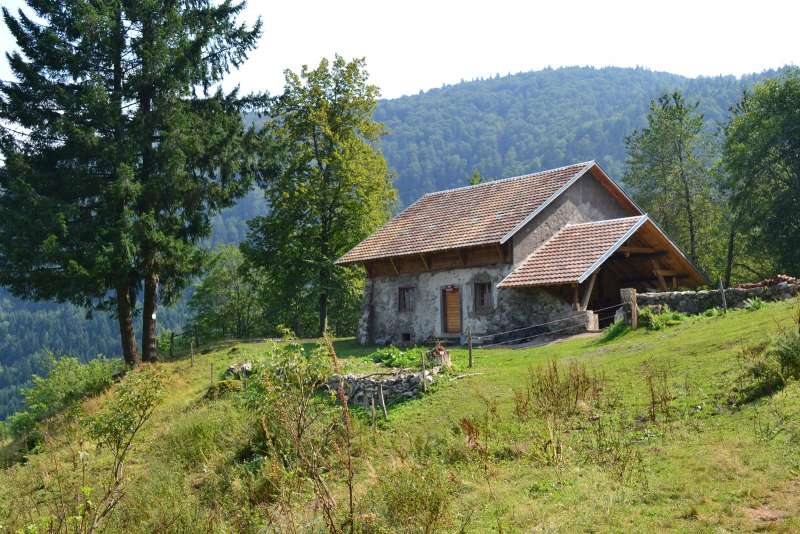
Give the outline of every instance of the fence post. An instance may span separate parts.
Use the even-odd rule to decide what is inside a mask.
[[[727,313],[727,306],[725,290],[723,286],[723,284],[721,278],[719,280],[719,290],[720,292],[722,305],[724,313]]]
[[[212,360],[210,363],[210,384],[212,388],[214,384],[214,364]]]
[[[171,330],[170,334],[170,338],[169,355],[171,361],[174,357],[174,344],[175,332]]]
[[[467,339],[468,341],[468,367],[471,368],[473,367],[473,342],[472,337],[471,330],[469,330]]]
[[[638,308],[636,292],[636,288],[622,288],[620,291],[621,300],[625,314],[626,320],[633,330],[638,327]]]
[[[193,367],[195,362],[194,340],[195,339],[190,339],[190,343],[191,363],[191,367]]]
[[[421,379],[422,377],[422,388],[423,392],[427,392],[426,373],[426,372],[425,350],[422,350],[421,353],[422,374]]]

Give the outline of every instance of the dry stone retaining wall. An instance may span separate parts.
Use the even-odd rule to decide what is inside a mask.
[[[638,307],[667,304],[670,309],[689,314],[698,314],[715,307],[722,307],[722,296],[720,290],[705,290],[697,291],[642,293],[636,295]],[[742,307],[747,299],[757,297],[767,301],[776,301],[789,299],[800,293],[800,284],[783,282],[769,287],[759,287],[747,289],[731,288],[725,290],[725,297],[728,308]]]
[[[366,408],[370,406],[374,397],[375,406],[380,406],[380,391],[382,387],[385,405],[389,405],[395,402],[410,399],[418,396],[422,391],[424,381],[428,384],[433,383],[440,370],[438,366],[423,372],[417,372],[401,371],[395,374],[358,376],[352,375],[344,375],[344,388],[350,404],[362,406]],[[338,389],[340,377],[332,377],[328,382],[328,386],[332,391]]]

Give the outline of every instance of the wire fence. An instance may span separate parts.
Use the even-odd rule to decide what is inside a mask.
[[[472,337],[473,343],[477,340],[480,344],[475,348],[489,348],[527,342],[540,337],[546,336],[550,336],[576,329],[577,325],[573,324],[560,328],[541,331],[543,327],[554,325],[586,316],[586,311],[590,311],[598,315],[598,322],[605,321],[615,316],[618,310],[622,308],[622,303],[594,310],[588,310],[569,315],[565,317],[555,320],[506,331]],[[509,339],[505,339],[501,341],[494,341],[499,337],[515,333],[519,335]],[[490,339],[494,342],[488,343],[480,343],[486,339]],[[614,311],[610,313],[601,314],[601,312],[607,312],[612,309]]]

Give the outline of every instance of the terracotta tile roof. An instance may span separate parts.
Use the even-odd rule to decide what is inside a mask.
[[[577,224],[568,224],[520,263],[518,267],[499,283],[497,287],[522,287],[556,285],[582,282],[582,277],[588,276],[599,266],[600,260],[620,246],[637,229],[647,221],[647,215],[631,217]]]
[[[573,179],[595,162],[585,162],[556,169],[464,187],[426,194],[376,232],[363,241],[339,259],[336,263],[343,264],[375,259],[497,243]]]

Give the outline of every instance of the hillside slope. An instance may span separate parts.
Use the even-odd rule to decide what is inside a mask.
[[[575,67],[531,72],[460,83],[406,97],[380,101],[375,117],[386,124],[388,134],[381,145],[390,167],[396,172],[401,208],[425,193],[464,184],[476,167],[486,179],[504,177],[591,159],[599,161],[613,177],[621,177],[624,158],[624,137],[644,123],[649,102],[666,91],[683,90],[690,101],[700,101],[700,107],[715,126],[725,122],[729,107],[737,101],[743,89],[756,81],[777,74],[774,70],[743,77],[688,78],[644,69],[612,68],[596,69]],[[19,388],[28,382],[32,373],[45,373],[47,369],[41,365],[43,349],[72,353],[86,360],[100,353],[117,356],[120,347],[113,317],[99,312],[92,321],[80,322],[83,312],[68,305],[47,304],[30,306],[0,293],[0,420],[19,406]],[[247,220],[266,211],[263,199],[256,191],[217,217],[210,244],[240,242],[247,234]],[[161,326],[180,329],[185,319],[185,306],[163,311]],[[70,319],[62,326],[60,316]],[[5,335],[4,325],[11,329]]]
[[[429,488],[440,482],[446,489],[446,506],[436,520],[434,531],[652,531],[675,530],[685,532],[770,530],[790,532],[800,528],[800,422],[800,385],[794,382],[775,395],[744,403],[737,395],[743,370],[742,348],[766,344],[778,330],[793,328],[797,302],[772,303],[757,311],[734,311],[723,317],[696,317],[661,332],[638,330],[609,341],[582,337],[536,348],[476,350],[476,367],[460,379],[446,379],[422,398],[391,407],[388,421],[370,429],[369,416],[359,416],[355,463],[360,521],[385,520],[393,531],[422,532],[431,501],[442,496]],[[158,365],[168,374],[167,398],[146,428],[130,470],[133,480],[109,525],[112,532],[194,531],[256,531],[265,524],[274,495],[258,481],[265,475],[248,456],[255,423],[235,396],[204,401],[210,376],[217,380],[228,363],[264,357],[270,343],[221,346],[198,357],[193,367],[187,359]],[[555,360],[563,378],[584,371],[598,384],[591,400],[562,426],[556,419],[523,418],[520,408],[532,369],[541,369]],[[27,463],[0,470],[0,524],[13,531],[30,520],[30,503],[42,490],[42,475],[57,457],[68,461],[79,434],[64,428],[54,442],[64,444],[29,456]],[[322,520],[308,495],[294,495],[295,518],[302,531],[323,529]],[[338,353],[350,370],[375,368],[351,342],[339,342]],[[108,454],[85,443],[90,458],[88,480],[91,484],[106,463]],[[465,372],[465,351],[452,351],[456,364]],[[333,477],[334,491],[345,502],[341,477]],[[91,413],[102,399],[90,399],[84,406]],[[416,502],[410,511],[396,506]]]

